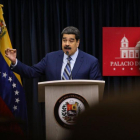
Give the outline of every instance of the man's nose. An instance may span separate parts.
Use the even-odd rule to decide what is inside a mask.
[[[69,45],[70,44],[68,40],[66,43],[66,45]]]

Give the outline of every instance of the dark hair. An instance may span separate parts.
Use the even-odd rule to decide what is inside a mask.
[[[69,27],[64,28],[62,32],[61,33],[61,34],[63,38],[63,34],[75,34],[75,37],[77,41],[80,39],[80,32],[77,28],[72,26],[67,26]]]

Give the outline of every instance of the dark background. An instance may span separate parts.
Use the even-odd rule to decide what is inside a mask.
[[[140,27],[140,0],[0,0],[0,4],[4,5],[3,11],[5,20],[9,33],[13,48],[17,49],[17,58],[27,65],[32,65],[40,61],[44,57],[46,53],[57,50],[61,49],[61,31],[67,26],[75,26],[80,30],[81,34],[81,38],[80,49],[98,58],[100,66],[102,72],[102,27]],[[40,81],[45,81],[45,77],[41,77],[38,79],[22,79],[25,91],[27,104],[28,115],[29,129],[29,139],[32,140],[38,139],[45,140],[45,136],[44,103],[38,103],[37,82]],[[104,98],[105,98],[111,95],[122,94],[127,94],[127,92],[133,92],[134,90],[138,90],[138,83],[140,79],[139,77],[133,77],[127,76],[123,77],[115,77],[102,77],[105,81],[105,87]]]

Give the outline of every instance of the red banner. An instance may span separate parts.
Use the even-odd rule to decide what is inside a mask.
[[[103,27],[103,76],[139,76],[140,74],[140,27]]]

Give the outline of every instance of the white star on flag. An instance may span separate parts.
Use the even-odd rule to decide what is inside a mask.
[[[18,102],[20,101],[18,97],[16,100],[15,98],[15,102],[18,103],[20,103]]]
[[[15,92],[15,95],[19,95],[19,91],[17,89]]]
[[[7,80],[11,82],[12,81],[12,77],[8,77],[10,78]]]
[[[17,110],[17,106],[14,105],[13,109],[16,110]]]
[[[3,73],[3,77],[5,77],[6,79],[7,74],[5,73],[7,72]]]
[[[13,88],[16,87],[16,84],[14,83],[12,84]]]

